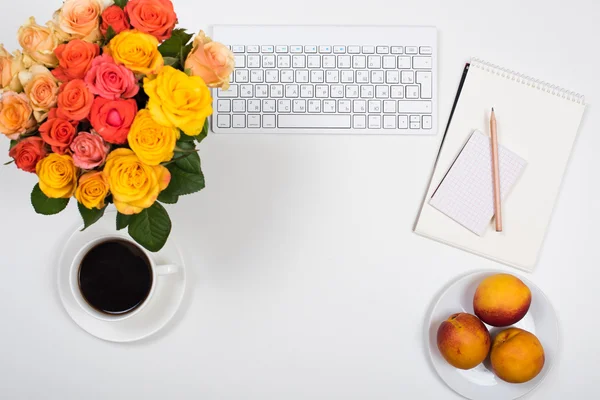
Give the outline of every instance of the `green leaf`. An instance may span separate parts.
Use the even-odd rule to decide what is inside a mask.
[[[16,140],[10,140],[9,151],[15,146],[17,145],[18,141]]]
[[[51,215],[56,214],[60,212],[65,209],[70,199],[68,198],[65,199],[63,198],[56,199],[47,197],[41,190],[37,183],[31,194],[31,202],[35,210],[38,214],[47,215]]]
[[[200,191],[205,187],[205,180],[202,172],[190,172],[182,169],[175,163],[165,166],[171,172],[171,180],[168,187],[164,191],[166,196],[171,196],[176,195],[178,196],[190,194]]]
[[[192,70],[189,68],[185,68],[184,71],[187,74],[185,75],[191,76],[192,74]]]
[[[179,159],[175,161],[175,165],[176,165],[184,171],[191,173],[202,174],[201,168],[201,164],[199,154],[195,152],[193,153],[187,153],[187,156]],[[177,158],[177,152],[176,155]]]
[[[105,42],[108,43],[116,36],[116,32],[113,28],[113,27],[109,25],[107,29],[107,32],[105,36]]]
[[[167,240],[171,231],[172,225],[168,213],[160,203],[156,202],[149,208],[145,209],[140,213],[132,216],[128,229],[129,235],[138,243],[148,250],[153,252],[157,252],[163,247]]]
[[[175,66],[179,61],[179,59],[178,58],[165,56],[164,58],[163,56],[164,61],[164,65],[171,66]]]
[[[168,204],[175,204],[179,201],[179,196],[165,191],[163,191],[159,194],[158,199],[158,201]]]
[[[188,34],[184,29],[176,29],[172,31],[172,36],[166,40],[158,47],[159,51],[163,57],[172,57],[181,60],[182,55],[185,50],[184,49],[193,36],[192,34]]]
[[[183,131],[180,131],[180,138],[178,141],[178,143],[185,142],[193,142],[195,139],[195,137],[186,135]]]
[[[13,163],[14,162],[16,161],[14,159],[10,161],[4,163],[3,166],[7,166]]]
[[[190,43],[186,45],[182,47],[181,47],[179,59],[182,66],[185,66],[185,60],[186,62],[188,56],[192,49],[193,45],[194,44]]]
[[[117,212],[116,222],[116,226],[117,230],[119,230],[123,229],[129,225],[131,221],[132,216],[130,215],[121,214],[120,212]]]
[[[79,211],[84,223],[84,228],[81,230],[83,231],[96,222],[103,216],[106,209],[106,205],[104,208],[100,209],[95,208],[91,209],[86,208],[82,203],[79,202],[77,203]]]
[[[202,130],[200,134],[199,134],[194,137],[197,142],[199,143],[201,142],[207,137],[209,129],[209,126],[208,117],[205,121],[205,123]]]
[[[124,9],[127,4],[129,0],[114,0],[114,4],[123,9]]]

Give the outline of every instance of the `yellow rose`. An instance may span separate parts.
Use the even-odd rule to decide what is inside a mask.
[[[206,118],[212,114],[212,101],[209,89],[201,77],[195,76],[190,76],[167,65],[155,76],[144,78],[144,90],[149,97],[148,108],[155,121],[162,125],[176,127],[184,131],[187,135],[194,136],[199,134],[203,128]]]
[[[75,192],[77,184],[77,176],[78,170],[73,161],[72,157],[68,155],[63,155],[51,153],[36,164],[36,172],[39,178],[39,184],[40,188],[45,195],[50,198],[70,198]]]
[[[115,206],[120,213],[128,215],[136,214],[151,206],[156,201],[158,194],[168,186],[171,177],[169,170],[160,165],[152,166],[143,163],[131,149],[119,148],[110,153],[107,159],[103,173],[107,177]]]
[[[75,193],[75,198],[84,206],[89,209],[98,208],[96,209],[101,209],[105,207],[105,202],[104,202],[109,190],[109,184],[107,179],[103,172],[89,172],[82,175],[79,179],[79,183]]]
[[[13,54],[8,53],[2,44],[0,44],[0,93],[6,90],[8,91],[21,92],[23,88],[18,78],[18,73],[26,68],[24,56],[20,51],[17,51]]]
[[[59,86],[57,80],[47,68],[41,65],[36,64],[29,69],[19,73],[19,79],[29,100],[34,112],[35,119],[40,122],[46,118],[49,110],[56,106]]]
[[[150,165],[157,165],[162,162],[171,160],[174,155],[174,149],[177,141],[180,137],[180,133],[178,129],[171,127],[161,125],[154,121],[147,109],[143,109],[138,112],[128,134],[128,141],[129,145],[143,163]]]
[[[38,25],[32,16],[27,23],[20,27],[18,31],[18,40],[25,54],[29,56],[36,62],[44,65],[47,67],[54,67],[59,63],[54,53],[55,48],[59,45],[59,40],[50,28]]]
[[[102,36],[99,27],[100,18],[103,8],[103,4],[98,0],[66,0],[61,8],[54,13],[54,19],[51,24],[61,41],[69,41],[73,39],[81,39],[92,43],[100,40]]]
[[[33,111],[29,101],[24,93],[18,94],[14,92],[5,92],[0,97],[0,133],[6,135],[9,139],[16,140],[23,134],[28,133],[36,126],[36,122],[33,116]]]
[[[159,41],[153,36],[134,30],[129,31],[124,31],[115,36],[105,48],[105,52],[112,56],[116,62],[123,65],[132,71],[146,75],[155,73],[163,67],[164,61],[158,50]]]

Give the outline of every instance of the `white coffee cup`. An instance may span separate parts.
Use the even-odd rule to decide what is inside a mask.
[[[73,295],[76,301],[81,308],[90,315],[98,319],[106,321],[121,321],[132,317],[144,309],[154,294],[158,280],[162,276],[170,275],[179,272],[180,266],[169,264],[161,265],[157,265],[151,253],[146,250],[128,238],[120,236],[101,236],[89,242],[82,248],[74,259],[70,267],[69,278],[70,287]],[[123,314],[117,314],[113,315],[101,312],[89,305],[81,292],[79,284],[79,271],[81,263],[88,252],[93,248],[101,243],[114,240],[125,241],[133,245],[145,254],[150,263],[152,278],[152,282],[150,290],[144,301],[134,309]]]

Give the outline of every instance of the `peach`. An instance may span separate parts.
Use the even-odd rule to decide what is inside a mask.
[[[545,362],[544,350],[538,338],[533,334],[527,331],[517,328],[509,328],[499,333],[496,337],[493,342],[490,359],[493,371],[501,379],[510,383],[524,383],[534,378],[541,372]]]
[[[497,274],[485,278],[479,285],[475,293],[473,301],[474,312],[483,322],[496,327],[503,327],[515,324],[525,316],[529,309],[532,299],[530,290],[521,280],[514,276],[509,274]]]
[[[447,362],[453,366],[460,369],[471,369],[483,362],[489,353],[491,342],[490,334],[483,323],[474,315],[466,313],[458,313],[452,315],[445,321],[440,326],[437,333],[437,344],[440,352]]]

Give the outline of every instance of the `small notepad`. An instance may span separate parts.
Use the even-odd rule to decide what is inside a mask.
[[[480,236],[484,234],[494,215],[494,200],[490,138],[481,132],[476,130],[472,134],[446,175],[432,196],[429,203],[434,207],[466,228]],[[526,161],[500,144],[499,149],[499,159],[501,198],[504,200],[521,175],[526,165]]]

